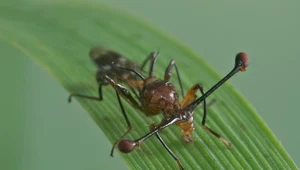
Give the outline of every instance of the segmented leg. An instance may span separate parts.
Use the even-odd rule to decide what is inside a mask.
[[[180,170],[184,170],[184,169],[180,161],[176,155],[172,152],[172,150],[168,147],[160,136],[158,132],[156,132],[155,135],[160,142],[163,146],[168,152],[177,163],[179,167]]]
[[[118,91],[118,95],[119,93],[129,104],[138,109],[142,111],[143,111],[142,107],[140,105],[136,100],[131,94],[129,90],[125,87],[121,85],[116,83],[114,80],[107,76],[105,76],[105,78],[108,82],[114,89]]]
[[[79,94],[75,94],[77,93],[72,94],[68,97],[68,101],[69,103],[71,102],[73,97],[77,97],[89,99],[99,101],[103,100],[102,87],[102,83],[99,83],[98,90],[98,95],[99,95],[98,97],[94,96],[90,96]]]
[[[143,70],[146,64],[150,61],[150,62],[154,59],[155,55],[155,52],[151,52],[143,62],[140,67],[140,70]]]
[[[176,64],[175,60],[171,60],[166,70],[165,71],[164,79],[165,81],[169,81],[172,75],[172,70],[174,66],[176,71],[177,76],[181,91],[182,95],[183,96],[184,96],[184,92],[180,76],[178,69],[176,65]]]
[[[199,84],[195,84],[197,85],[192,86],[184,97],[181,103],[181,106],[184,107],[185,107],[190,104],[197,98],[196,94],[198,89],[199,89],[201,85]],[[209,103],[206,104],[206,107],[208,107],[212,105],[216,102],[216,99],[212,99]],[[201,105],[202,107],[204,106],[202,105]]]
[[[206,103],[206,101],[205,100],[203,102],[203,106],[204,112],[203,114],[202,125],[204,129],[215,136],[221,141],[228,147],[230,148],[233,145],[230,142],[225,139],[219,134],[217,133],[213,130],[204,124],[206,123],[207,111],[206,106],[207,108]],[[204,91],[202,86],[201,85],[199,90],[200,90],[203,96],[204,92]]]
[[[119,141],[125,137],[132,129],[132,127],[127,115],[127,114],[123,106],[121,101],[120,96],[117,89],[115,90],[116,92],[116,94],[118,101],[119,104],[123,115],[128,126],[128,128],[126,132],[114,143],[112,148],[111,150],[111,154],[110,154],[113,158],[113,154],[115,146],[119,143]]]
[[[153,56],[153,57],[150,64],[150,69],[149,70],[148,77],[153,77],[154,69],[155,64],[159,54],[159,51],[156,53],[153,52],[149,54]]]

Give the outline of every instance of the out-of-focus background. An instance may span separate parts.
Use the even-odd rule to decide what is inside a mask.
[[[257,0],[247,1],[232,0],[226,1],[170,1],[157,1],[120,0],[100,1],[93,0],[96,5],[106,4],[121,10],[128,11],[186,44],[200,55],[222,75],[228,72],[232,66],[232,61],[225,60],[224,56],[233,56],[240,51],[245,51],[250,57],[250,65],[246,72],[237,78],[233,78],[230,82],[250,102],[265,121],[299,167],[300,164],[299,135],[299,123],[300,116],[298,107],[300,95],[299,67],[300,59],[299,55],[300,43],[300,1],[293,0],[281,1],[277,0],[261,1]],[[109,153],[111,145],[97,126],[77,102],[67,103],[68,94],[46,71],[19,52],[0,41],[0,51],[10,56],[1,56],[0,69],[1,85],[0,92],[1,96],[0,135],[0,169],[52,170],[53,169],[62,170],[127,169],[117,153],[114,158],[110,158]],[[178,67],[182,68],[178,62]]]

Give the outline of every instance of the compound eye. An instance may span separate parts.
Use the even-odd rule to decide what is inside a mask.
[[[137,143],[131,140],[128,140],[125,139],[121,140],[118,144],[118,148],[120,152],[124,153],[128,153],[133,151],[137,145]]]
[[[236,61],[236,66],[239,67],[241,68],[238,70],[242,71],[246,71],[246,67],[248,66],[249,62],[249,58],[247,54],[243,52],[241,52],[236,55],[236,59],[235,63]]]

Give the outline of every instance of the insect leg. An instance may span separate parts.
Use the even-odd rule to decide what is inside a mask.
[[[206,104],[206,100],[203,100],[203,106],[204,112],[203,114],[202,125],[204,129],[215,136],[221,141],[228,147],[230,148],[232,145],[229,141],[225,140],[221,135],[217,133],[213,130],[204,124],[206,123],[207,111],[206,106],[207,108]],[[199,90],[201,91],[202,95],[204,94],[204,90],[202,86],[200,86]]]
[[[177,163],[180,169],[180,170],[184,170],[184,169],[180,161],[177,157],[172,151],[165,143],[161,137],[160,136],[158,132],[156,132],[155,135],[157,137],[160,142],[169,153],[172,157]]]
[[[123,115],[125,119],[128,126],[128,128],[126,132],[115,142],[112,148],[111,153],[110,155],[113,156],[114,149],[117,144],[129,133],[132,128],[131,124],[128,118],[125,110],[122,104],[120,96],[121,94],[124,98],[124,99],[134,107],[140,109],[138,110],[142,110],[139,104],[138,103],[127,89],[121,85],[116,83],[114,80],[109,77],[110,76],[105,75],[105,78],[110,85],[115,89],[118,101],[119,104]]]
[[[183,96],[184,96],[184,92],[183,88],[182,83],[178,69],[176,65],[175,60],[171,60],[166,70],[165,71],[164,79],[165,81],[169,81],[172,75],[172,69],[174,65],[176,72],[177,76],[181,91],[182,95]]]
[[[132,106],[142,111],[143,111],[142,107],[140,105],[131,94],[129,90],[127,90],[127,88],[121,85],[116,83],[114,80],[109,77],[110,76],[105,75],[105,78],[108,82],[114,89],[118,91],[118,95],[119,94]]]
[[[214,98],[206,104],[206,107],[209,107],[214,104],[217,100]],[[205,106],[201,106],[199,107],[203,107]]]
[[[153,60],[155,56],[155,52],[151,52],[143,62],[140,67],[140,70],[143,70],[145,66],[148,62],[149,60],[152,61]]]
[[[103,100],[102,88],[102,84],[100,82],[98,88],[98,92],[99,96],[98,97],[94,96],[90,96],[79,94],[75,94],[77,93],[72,94],[68,97],[68,101],[69,103],[71,102],[73,97],[77,97],[89,99],[94,100],[100,101]]]
[[[181,103],[181,106],[184,107],[185,107],[191,103],[197,98],[196,94],[197,90],[201,88],[202,86],[200,84],[196,84],[194,85],[189,89],[187,93],[184,97]]]
[[[192,86],[184,97],[181,103],[181,106],[184,107],[185,107],[191,103],[197,98],[196,93],[198,89],[201,89],[199,88],[203,86],[199,84],[195,84],[197,85]],[[217,100],[215,98],[213,99],[206,104],[206,107],[208,107],[214,104]],[[203,105],[200,106],[203,107]]]
[[[132,127],[127,115],[125,110],[123,106],[121,101],[120,96],[117,89],[116,90],[115,89],[118,101],[119,104],[123,115],[125,119],[128,126],[128,128],[126,132],[114,143],[112,148],[111,150],[111,154],[110,154],[113,158],[113,154],[115,146],[119,143],[119,141],[123,139],[132,129]]]
[[[153,77],[154,67],[155,64],[159,54],[159,50],[156,54],[152,52],[153,58],[150,64],[150,67],[148,75],[149,77]]]

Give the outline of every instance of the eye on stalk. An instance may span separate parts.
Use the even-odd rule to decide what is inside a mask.
[[[196,106],[200,104],[205,99],[213,92],[217,89],[223,84],[230,78],[238,72],[240,71],[242,72],[246,71],[246,67],[247,67],[249,63],[249,59],[247,54],[243,52],[239,52],[236,56],[235,60],[235,64],[233,69],[223,78],[212,87],[203,95],[197,99],[189,105],[187,106],[190,110],[194,110]]]

